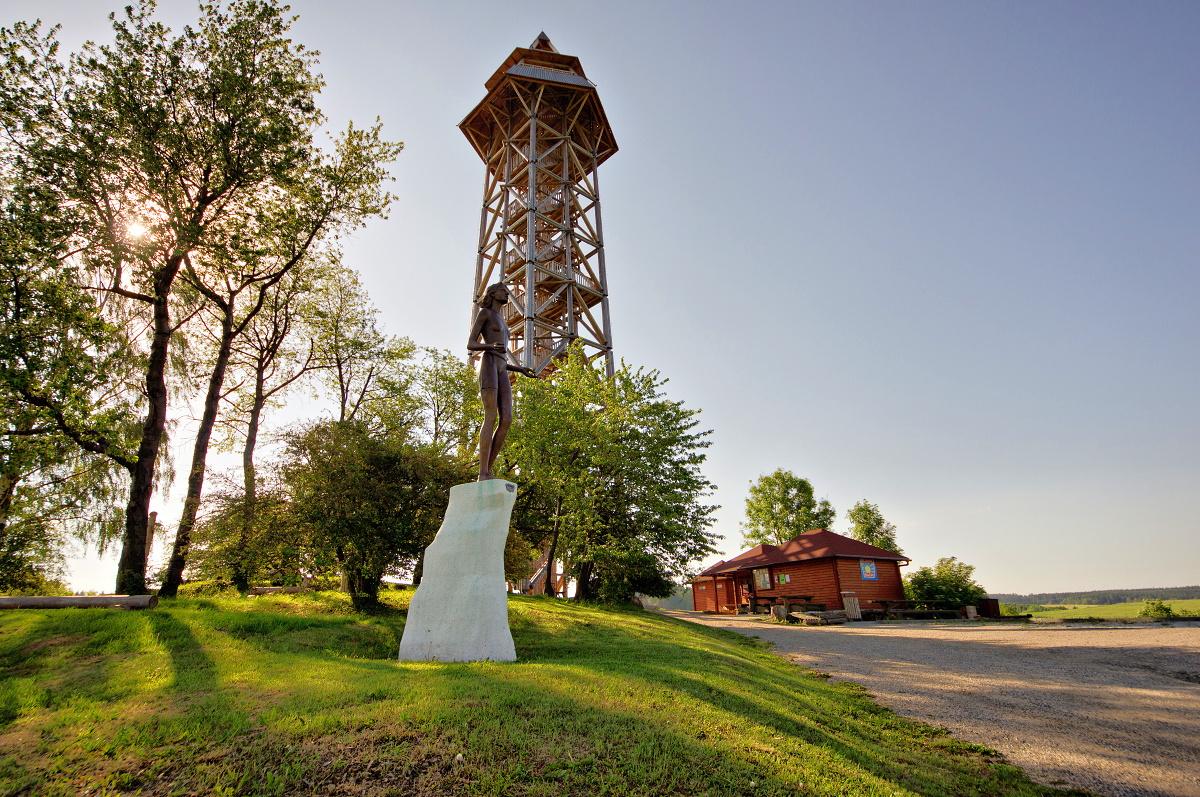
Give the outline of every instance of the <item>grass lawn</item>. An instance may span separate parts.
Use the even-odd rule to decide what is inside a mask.
[[[1042,618],[1083,618],[1094,617],[1108,619],[1137,617],[1144,605],[1142,601],[1100,605],[1074,605],[1064,610],[1034,612],[1032,616]],[[1194,612],[1200,611],[1200,599],[1177,600],[1163,601],[1173,608],[1175,612],[1186,610]]]
[[[543,598],[511,597],[510,618],[519,660],[516,664],[396,663],[395,656],[410,592],[387,592],[387,609],[375,615],[355,614],[340,594],[164,600],[155,611],[83,610],[19,610],[0,613],[0,795],[80,795],[485,794],[498,795],[952,795],[1063,794],[1033,783],[991,751],[955,740],[942,730],[904,719],[875,704],[860,686],[830,682],[767,652],[759,641],[641,611],[596,608]]]

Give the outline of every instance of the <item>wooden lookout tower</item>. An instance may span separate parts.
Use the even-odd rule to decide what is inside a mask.
[[[505,308],[515,358],[540,375],[547,372],[574,341],[580,340],[590,361],[603,357],[610,377],[614,367],[597,172],[597,167],[618,150],[594,84],[588,81],[578,58],[559,53],[543,32],[528,48],[516,48],[485,84],[487,95],[459,125],[486,167],[474,293],[477,302],[488,285],[503,280],[514,298]]]

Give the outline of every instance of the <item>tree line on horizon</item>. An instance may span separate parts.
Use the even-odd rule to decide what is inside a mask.
[[[419,554],[437,529],[450,485],[469,480],[481,411],[472,368],[466,360],[384,333],[356,273],[342,263],[341,244],[352,231],[386,214],[393,197],[385,188],[402,143],[385,140],[378,122],[366,129],[352,125],[319,144],[327,120],[316,102],[323,84],[313,52],[288,38],[294,16],[273,0],[237,0],[224,7],[202,5],[199,22],[176,34],[155,19],[153,2],[144,0],[111,17],[114,40],[62,57],[55,28],[20,22],[0,31],[6,69],[0,71],[0,354],[0,589],[54,589],[68,544],[120,549],[116,592],[174,596],[185,578],[216,578],[243,589],[256,580],[338,573],[358,604],[372,603],[386,574],[418,573]],[[619,599],[635,592],[660,593],[713,548],[711,485],[700,472],[708,442],[694,411],[664,395],[662,376],[626,366],[606,380],[576,350],[548,380],[522,380],[501,471],[522,482],[508,559],[524,564],[545,545],[567,564],[580,598]],[[203,398],[186,472],[186,494],[164,571],[147,573],[151,496],[172,482],[181,429],[168,407],[193,394]],[[272,414],[300,389],[322,397],[325,414],[281,429],[270,426]],[[240,474],[210,474],[207,455],[214,448],[241,452]]]
[[[1077,592],[1039,593],[1024,594],[1008,593],[995,593],[988,596],[1004,603],[1030,605],[1063,604],[1096,605],[1106,605],[1130,602],[1200,599],[1200,585],[1196,586],[1135,589],[1101,590]]]

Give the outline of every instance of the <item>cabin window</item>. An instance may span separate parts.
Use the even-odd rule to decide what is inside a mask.
[[[699,585],[698,588],[700,590],[705,590],[707,586],[703,585]]]
[[[782,573],[777,575],[777,580],[780,585],[786,584],[790,584],[790,574]]]
[[[866,580],[878,580],[878,574],[876,564],[876,562],[872,560],[860,560],[860,571],[861,579]]]
[[[770,570],[767,568],[753,570],[756,587],[759,589],[767,590],[771,589]]]

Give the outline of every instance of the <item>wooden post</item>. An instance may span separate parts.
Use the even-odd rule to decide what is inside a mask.
[[[151,511],[148,515],[148,521],[146,530],[145,545],[145,561],[148,567],[149,557],[156,525],[157,511]]]
[[[611,327],[610,323],[605,254],[604,250],[602,222],[600,205],[598,199],[595,206],[597,253],[598,267],[603,299],[601,300],[604,341],[606,348],[604,354],[606,362],[606,373],[608,377],[612,377],[614,373],[614,357],[612,347]],[[593,186],[597,199],[599,195],[598,170],[593,152]]]
[[[839,567],[839,561],[837,557],[834,557],[830,559],[833,569],[835,584],[835,592],[840,603],[842,594]],[[844,604],[843,606],[832,608],[844,608]]]

